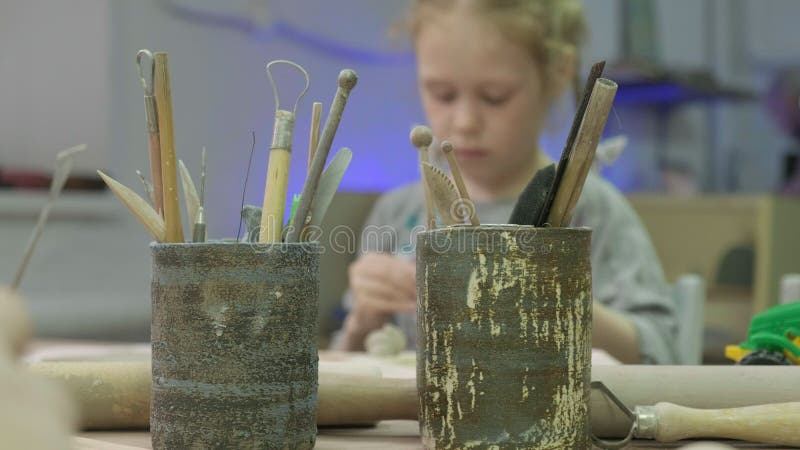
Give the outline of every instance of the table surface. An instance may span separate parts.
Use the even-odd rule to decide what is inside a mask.
[[[422,449],[418,426],[418,422],[405,420],[382,421],[373,427],[319,428],[315,449]],[[103,360],[136,359],[149,356],[149,344],[99,344],[95,342],[46,342],[40,341],[31,346],[25,359],[29,361],[58,360]],[[335,370],[337,363],[359,364],[379,367],[383,377],[415,377],[415,356],[413,352],[405,352],[393,358],[376,358],[360,353],[320,351],[320,365],[328,365],[329,370]],[[146,431],[91,431],[81,433],[73,437],[73,448],[84,450],[151,449],[150,433]],[[627,449],[679,448],[693,441],[666,444],[649,441],[634,441]],[[593,350],[592,365],[620,364],[602,350]],[[778,447],[729,441],[727,445],[739,449],[773,449]]]

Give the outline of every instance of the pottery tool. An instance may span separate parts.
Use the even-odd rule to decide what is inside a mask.
[[[462,177],[460,169],[454,155],[453,146],[449,141],[442,141],[441,148],[446,157],[457,189],[459,194],[459,201],[462,206],[461,216],[468,216],[471,225],[479,227],[480,223],[477,217],[474,205],[468,193]]]
[[[40,238],[50,212],[54,204],[66,183],[73,166],[73,159],[75,154],[86,149],[86,145],[82,144],[62,151],[57,154],[55,168],[51,182],[48,199],[41,211],[21,261],[11,285],[11,290],[16,290],[20,284],[34,250]]]
[[[298,242],[302,230],[310,221],[309,214],[311,210],[311,206],[317,194],[317,187],[334,138],[350,93],[357,83],[358,78],[356,72],[350,69],[343,69],[338,76],[338,87],[330,108],[310,169],[302,190],[299,203],[285,242]]]
[[[240,221],[237,230],[236,242],[240,242],[240,235],[242,227],[242,221],[246,218],[244,209],[245,207],[245,200],[247,185],[248,181],[256,142],[255,141],[255,133],[253,130],[252,135],[252,139],[251,150],[245,175],[243,184],[240,208]],[[248,232],[247,242],[253,242],[251,234]],[[260,208],[259,210],[258,224],[260,224]],[[255,241],[258,241],[258,235],[255,236]]]
[[[797,431],[800,424],[800,402],[764,404],[734,408],[716,409],[702,409],[679,406],[668,402],[659,402],[653,406],[636,406],[632,411],[611,391],[601,382],[595,381],[591,387],[600,391],[614,403],[632,422],[629,432],[624,440],[614,444],[621,445],[627,443],[633,438],[655,440],[659,442],[672,442],[685,439],[709,438],[734,439],[751,442],[787,446],[800,446],[800,435]],[[610,448],[605,440],[595,438],[594,443],[601,448]]]
[[[206,242],[206,226],[204,206],[206,178],[206,148],[203,147],[201,155],[201,174],[199,202],[197,214],[194,220],[193,227],[193,242]]]
[[[156,99],[154,92],[154,83],[155,67],[153,55],[149,50],[143,49],[138,52],[136,56],[137,67],[140,79],[144,92],[145,115],[148,137],[148,151],[150,166],[150,175],[152,183],[152,193],[151,197],[154,207],[159,214],[163,216],[163,198],[160,137]],[[150,60],[150,68],[146,76],[142,66],[143,58],[146,57]]]
[[[293,134],[297,106],[309,88],[310,79],[306,70],[294,62],[285,60],[273,60],[266,65],[266,70],[272,89],[275,100],[275,112],[273,134],[270,149],[262,212],[259,242],[264,243],[280,242],[282,233]],[[285,64],[297,69],[304,75],[306,84],[304,88],[296,99],[292,112],[281,108],[277,87],[270,69],[277,64]]]
[[[541,211],[541,213],[535,225],[540,227],[545,225],[550,214],[551,207],[567,166],[574,145],[575,139],[583,119],[594,86],[597,79],[601,77],[605,64],[604,60],[593,65],[585,86],[582,100],[574,117],[568,137],[558,165],[552,187],[549,189],[547,197]]]
[[[159,134],[160,138],[162,186],[163,194],[163,215],[166,229],[166,233],[163,242],[174,243],[184,241],[178,194],[176,159],[174,143],[173,117],[170,79],[168,63],[168,56],[166,52],[157,52],[153,54],[154,68],[154,84],[157,112]]]
[[[430,128],[421,125],[413,128],[410,135],[410,140],[412,144],[418,151],[420,171],[424,193],[424,197],[426,212],[426,220],[428,230],[433,230],[436,226],[434,208],[434,204],[430,186],[426,182],[426,178],[424,173],[423,164],[430,163],[430,159],[428,150],[433,140],[433,136]]]
[[[334,197],[343,176],[347,169],[352,158],[352,151],[348,148],[341,148],[334,156],[331,161],[321,174],[316,197],[313,203],[311,211],[311,220],[309,225],[319,227],[322,223],[324,216]]]
[[[313,159],[316,148],[319,142],[322,110],[322,102],[314,102],[312,105],[312,118],[310,130],[309,142],[308,163],[307,172],[310,172]]]
[[[519,196],[508,222],[509,224],[528,225],[536,225],[539,216],[546,200],[549,190],[553,185],[553,181],[556,173],[555,164],[551,164],[539,170],[538,170],[534,176]]]
[[[617,89],[617,84],[610,80],[600,78],[596,82],[578,132],[555,196],[547,221],[552,226],[568,226],[571,221],[573,212],[581,193],[586,178],[593,164],[595,151],[605,126]]]
[[[431,195],[434,204],[444,225],[449,226],[463,224],[466,217],[459,215],[459,209],[460,201],[457,189],[448,176],[442,171],[429,163],[422,163],[423,175],[425,179],[425,184],[430,187]]]
[[[194,224],[197,218],[200,202],[196,187],[189,171],[183,161],[179,159],[178,164],[179,172],[184,195],[184,204],[189,223]]]
[[[155,203],[154,190],[152,183],[147,180],[144,175],[141,171],[137,169],[136,173],[140,180],[144,188],[146,194],[150,202],[151,206],[155,207]]]
[[[152,237],[158,242],[164,242],[166,238],[166,226],[163,219],[148,203],[132,190],[117,181],[99,170],[96,171],[99,175],[118,198],[128,209],[141,224],[144,225]]]

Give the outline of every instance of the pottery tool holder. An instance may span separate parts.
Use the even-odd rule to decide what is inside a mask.
[[[417,380],[419,395],[419,419],[423,445],[427,448],[462,448],[478,442],[507,448],[590,448],[589,390],[591,361],[591,325],[592,309],[590,251],[591,230],[507,225],[486,225],[481,227],[460,226],[443,228],[417,234],[418,345],[417,350]]]
[[[153,448],[245,448],[243,447],[313,449],[316,433],[317,385],[318,381],[316,340],[319,282],[319,244],[313,243],[248,245],[227,243],[152,244],[152,393],[150,419]]]

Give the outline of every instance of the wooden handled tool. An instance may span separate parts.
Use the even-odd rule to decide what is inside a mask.
[[[575,116],[557,167],[555,176],[552,187],[549,189],[548,194],[535,225],[540,227],[545,225],[550,215],[550,211],[565,171],[579,130],[594,86],[597,79],[601,77],[605,66],[605,61],[601,61],[593,65],[586,83],[582,99]]]
[[[184,241],[178,193],[176,158],[174,142],[173,118],[170,79],[168,64],[168,56],[166,52],[157,52],[153,54],[154,64],[154,83],[158,120],[158,128],[160,140],[160,154],[163,196],[163,214],[166,230],[164,242],[177,243]]]
[[[286,238],[286,242],[298,242],[303,228],[311,221],[310,215],[312,203],[315,199],[320,177],[326,162],[348,98],[358,79],[357,74],[352,69],[345,69],[340,72],[338,79],[338,87],[326,120],[320,140],[314,155],[313,160],[303,187],[299,203],[292,222],[292,226]]]
[[[292,61],[276,60],[268,63],[266,69],[273,91],[276,106],[272,142],[270,148],[268,166],[262,212],[259,242],[264,243],[280,242],[282,233],[286,199],[293,133],[297,105],[308,89],[310,82],[307,71]],[[305,88],[298,97],[292,111],[281,109],[276,86],[270,70],[272,66],[279,63],[286,64],[296,68],[304,74],[306,81]]]
[[[787,446],[800,446],[800,402],[771,404],[725,409],[697,409],[680,406],[671,403],[661,402],[654,406],[636,407],[635,411],[637,427],[634,436],[641,439],[654,439],[660,442],[671,442],[683,439],[706,438],[737,439],[744,441]]]
[[[143,49],[138,52],[136,56],[137,65],[140,79],[144,92],[145,115],[148,137],[148,151],[150,166],[150,172],[152,187],[152,196],[153,206],[159,215],[163,216],[163,194],[160,139],[156,98],[154,92],[154,87],[155,67],[153,55],[149,50]],[[145,56],[151,61],[150,69],[146,75],[142,67],[142,61]]]
[[[147,230],[154,239],[158,242],[165,242],[166,236],[166,227],[163,219],[149,204],[132,190],[99,170],[97,172],[112,191],[134,216]]]
[[[584,183],[593,163],[595,151],[605,126],[617,89],[617,84],[609,80],[600,78],[595,83],[582,121],[563,173],[563,177],[558,186],[547,221],[553,227],[569,226],[573,212],[582,191]]]
[[[314,155],[319,142],[320,135],[321,117],[323,104],[320,102],[314,102],[312,105],[312,117],[309,136],[309,144],[308,163],[307,172],[310,173]]]
[[[480,223],[477,217],[474,205],[469,195],[461,174],[460,168],[454,154],[454,146],[448,141],[443,141],[441,145],[442,152],[446,155],[455,184],[459,194],[460,200],[467,210],[469,216],[469,220],[472,226],[479,226]]]
[[[462,217],[458,212],[460,206],[460,199],[456,188],[453,183],[447,175],[439,169],[428,163],[422,162],[422,168],[426,186],[430,187],[431,196],[434,204],[444,225],[449,226],[462,224],[466,217]]]
[[[430,128],[421,125],[413,128],[410,135],[410,140],[412,144],[418,151],[420,171],[424,193],[424,199],[426,211],[427,230],[433,230],[436,226],[434,208],[434,203],[431,190],[431,186],[427,183],[425,173],[423,168],[423,164],[431,162],[428,154],[428,150],[433,140],[433,136]]]

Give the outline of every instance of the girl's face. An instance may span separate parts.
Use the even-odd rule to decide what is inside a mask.
[[[458,8],[422,25],[417,35],[416,48],[419,88],[425,113],[435,137],[453,142],[462,173],[473,182],[489,186],[506,184],[520,178],[528,180],[537,164],[539,134],[552,96],[548,95],[540,66],[523,46],[506,38],[494,24],[463,8]]]

